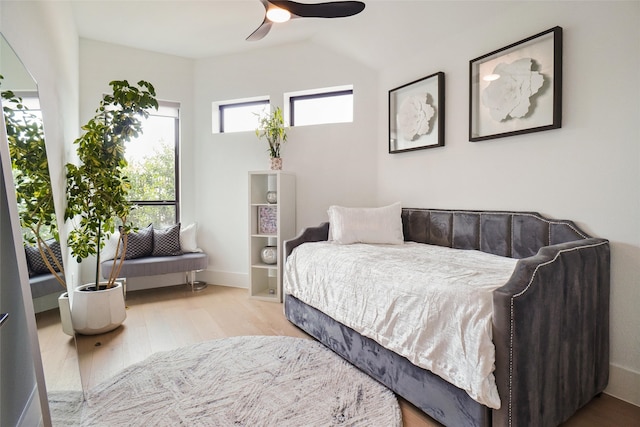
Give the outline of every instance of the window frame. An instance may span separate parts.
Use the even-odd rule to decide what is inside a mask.
[[[353,97],[353,88],[334,89],[330,89],[322,91],[318,91],[313,93],[290,94],[288,97],[289,111],[289,121],[291,127],[295,126],[295,102],[298,101],[313,99],[328,98],[350,95]],[[317,125],[323,124],[346,123],[344,122],[329,122],[325,123],[318,123]],[[298,126],[304,126],[303,124]]]
[[[217,124],[214,119],[213,128],[213,133],[219,133],[221,134],[251,131],[254,129],[250,129],[239,131],[231,131],[229,132],[224,130],[225,123],[224,118],[224,111],[228,109],[240,107],[244,107],[256,105],[263,105],[267,110],[270,109],[270,101],[269,97],[257,97],[255,98],[240,99],[216,102],[213,102],[213,107],[217,109]]]
[[[153,111],[149,111],[149,116],[155,116],[173,118],[174,120],[174,168],[175,190],[174,200],[129,200],[129,203],[133,206],[174,206],[175,214],[175,224],[180,223],[181,204],[180,201],[180,152],[180,104],[176,102],[158,100],[158,105],[170,108],[175,110],[176,114],[174,115],[154,113]]]

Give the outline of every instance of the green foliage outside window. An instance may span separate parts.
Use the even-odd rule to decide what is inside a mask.
[[[153,153],[140,159],[131,159],[124,173],[129,177],[131,188],[129,194],[129,200],[134,201],[172,201],[176,199],[175,182],[175,146],[162,140],[156,144]],[[151,223],[157,228],[162,228],[175,224],[176,218],[175,206],[169,206],[147,205],[143,206],[137,205],[131,212],[129,219],[136,227],[145,227]]]
[[[125,170],[131,184],[131,188],[129,195],[129,200],[175,200],[174,148],[175,147],[160,143],[153,154],[140,160],[131,159]]]

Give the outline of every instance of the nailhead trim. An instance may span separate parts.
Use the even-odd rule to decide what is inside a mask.
[[[597,247],[608,244],[608,241],[571,248],[558,251],[552,260],[546,262],[538,265],[535,269],[527,286],[520,292],[512,296],[510,300],[510,337],[509,360],[509,382],[508,415],[508,425],[512,427],[512,412],[513,404],[512,397],[513,383],[512,385],[513,377],[513,348],[514,326],[514,300],[527,292],[531,286],[536,276],[539,269],[544,266],[554,263],[562,253],[575,251],[580,249]]]

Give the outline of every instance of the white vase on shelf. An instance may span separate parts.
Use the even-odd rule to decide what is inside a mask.
[[[275,246],[265,246],[261,251],[260,256],[262,261],[266,264],[272,265],[277,263],[277,247]]]
[[[267,191],[266,196],[267,203],[272,204],[278,203],[277,202],[277,192],[275,191]]]

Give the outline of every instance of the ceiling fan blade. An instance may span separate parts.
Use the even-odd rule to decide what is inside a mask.
[[[364,10],[365,4],[360,1],[340,1],[306,4],[296,2],[289,0],[260,0],[265,8],[265,11],[269,11],[271,5],[277,8],[284,9],[291,13],[291,18],[296,18],[300,17],[307,18],[338,18],[356,15]],[[256,41],[265,37],[270,30],[273,22],[265,16],[263,22],[253,33],[246,38],[247,41]]]
[[[267,1],[277,7],[287,10],[294,15],[299,17],[334,18],[346,17],[355,15],[363,11],[365,7],[364,3],[360,1],[340,1],[319,3],[307,4],[300,3],[288,0],[269,0]]]
[[[265,19],[261,25],[251,34],[245,39],[248,41],[255,41],[259,40],[263,38],[267,35],[271,28],[272,24],[272,22],[265,18]]]

